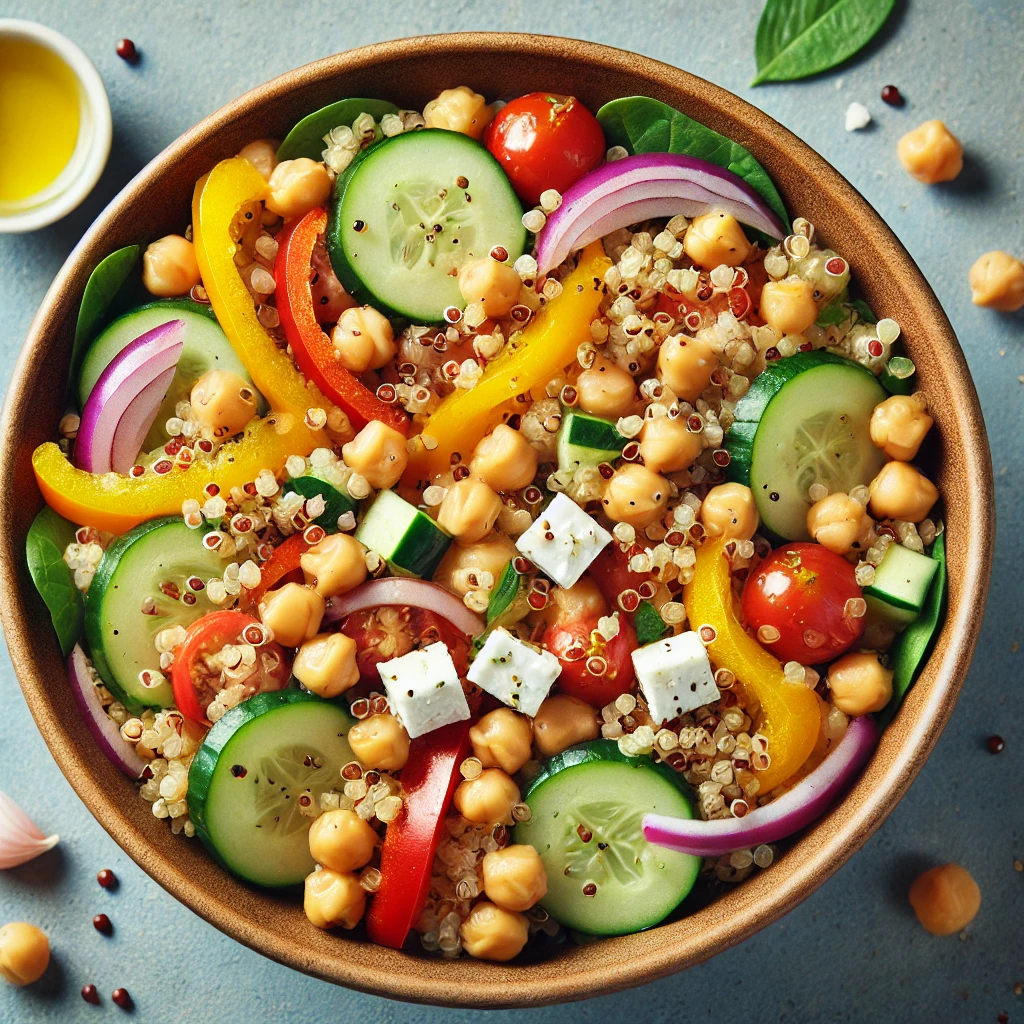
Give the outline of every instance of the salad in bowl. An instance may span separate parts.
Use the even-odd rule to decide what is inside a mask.
[[[410,111],[382,99],[346,98],[305,116],[282,141],[256,138],[200,176],[181,232],[109,253],[83,291],[61,437],[38,447],[31,462],[46,505],[28,534],[28,566],[50,610],[84,720],[100,746],[183,842],[198,838],[222,867],[253,886],[296,892],[316,928],[357,929],[382,946],[508,962],[547,945],[636,932],[688,913],[695,888],[737,883],[772,864],[782,842],[823,813],[861,768],[919,672],[941,625],[946,576],[940,491],[915,463],[929,443],[932,418],[895,320],[860,299],[847,257],[818,243],[814,224],[786,208],[767,173],[746,149],[654,98],[621,97],[592,112],[574,96],[537,92],[494,102],[461,85]]]

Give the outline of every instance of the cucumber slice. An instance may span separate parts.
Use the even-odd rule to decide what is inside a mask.
[[[646,757],[625,757],[613,741],[600,740],[567,750],[551,759],[524,796],[532,812],[530,819],[515,826],[515,841],[535,846],[544,864],[548,880],[548,893],[540,903],[561,924],[581,932],[598,935],[626,934],[656,925],[672,912],[692,889],[700,869],[701,859],[646,843],[642,833],[642,817],[649,812],[692,818],[692,805],[671,770]],[[593,895],[583,894],[590,883],[597,887]]]
[[[570,410],[564,413],[557,440],[557,457],[559,470],[574,470],[581,467],[595,467],[604,462],[613,462],[620,457],[626,441],[611,422],[582,412]]]
[[[927,598],[932,581],[938,569],[938,562],[927,556],[911,550],[897,543],[891,543],[880,564],[876,567],[874,582],[863,590],[863,594],[869,606],[875,614],[901,628],[917,618]]]
[[[316,866],[309,850],[308,829],[312,819],[302,814],[302,805],[317,807],[321,794],[340,785],[340,769],[354,757],[346,737],[354,722],[343,702],[327,701],[296,687],[257,695],[232,708],[211,728],[190,767],[187,800],[190,816],[202,841],[217,859],[241,878],[267,888],[298,885]]]
[[[357,512],[358,502],[349,495],[344,489],[336,486],[325,480],[314,471],[291,480],[285,485],[284,493],[297,492],[307,499],[320,495],[325,501],[325,511],[313,521],[329,532],[338,532],[338,519],[347,512]]]
[[[166,707],[173,703],[173,692],[168,680],[147,686],[139,676],[146,669],[162,680],[154,637],[160,630],[177,625],[186,626],[216,607],[207,596],[205,584],[209,579],[222,576],[225,562],[203,544],[204,529],[191,530],[180,517],[167,517],[144,522],[117,539],[106,550],[87,593],[85,608],[85,631],[94,665],[109,691],[133,712],[146,707]],[[202,590],[193,591],[186,582],[194,576],[204,583]],[[147,614],[142,609],[151,598],[154,610]]]
[[[872,373],[860,365],[827,352],[817,351],[791,356],[770,364],[754,381],[735,409],[735,421],[724,442],[731,457],[727,478],[750,486],[762,521],[767,529],[785,540],[809,540],[805,518],[810,507],[809,487],[818,480],[832,491],[845,491],[869,483],[885,463],[885,455],[870,441],[869,422],[874,407],[888,397]]]
[[[464,307],[457,277],[458,267],[487,255],[494,246],[504,246],[511,262],[523,253],[526,240],[522,207],[499,164],[482,145],[460,133],[428,128],[387,139],[363,152],[337,182],[327,233],[327,247],[335,272],[349,293],[362,302],[368,302],[387,313],[421,323],[442,323],[447,306]]]
[[[355,538],[382,557],[395,574],[428,578],[432,576],[451,542],[452,538],[426,514],[389,489],[380,492],[361,522],[355,534]]]
[[[336,127],[346,126],[351,127],[354,121],[363,113],[369,113],[377,122],[387,113],[396,113],[398,108],[390,102],[376,99],[349,98],[328,105],[304,117],[293,127],[279,147],[277,155],[278,162],[303,157],[319,162],[326,147],[323,137]]]
[[[530,610],[527,600],[527,579],[516,571],[511,559],[506,565],[490,593],[486,615],[486,623],[488,627],[507,627],[524,618]]]
[[[185,321],[183,349],[173,379],[144,445],[146,451],[161,447],[169,438],[164,426],[167,420],[175,415],[175,406],[179,401],[187,400],[194,384],[203,374],[214,369],[232,370],[251,384],[251,378],[217,321],[210,307],[187,299],[171,299],[146,304],[120,316],[101,332],[86,352],[77,384],[77,397],[82,408],[102,373],[116,356],[130,343],[142,334],[171,320],[178,319]],[[260,414],[266,411],[266,404],[257,393]]]

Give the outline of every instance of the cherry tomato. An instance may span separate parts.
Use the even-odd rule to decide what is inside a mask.
[[[381,853],[381,884],[370,903],[366,918],[367,934],[372,941],[393,948],[400,948],[421,914],[429,890],[435,851],[441,836],[447,811],[454,791],[461,778],[459,767],[471,750],[469,735],[470,721],[465,721],[446,726],[412,741],[409,759],[402,771],[403,814],[388,825]]]
[[[530,206],[538,205],[542,191],[553,189],[563,193],[580,178],[599,164],[604,157],[606,145],[602,130],[593,114],[577,98],[538,92],[520,97],[508,103],[488,126],[484,137],[487,147],[504,169],[519,197]]]
[[[617,597],[626,590],[637,590],[645,582],[650,580],[649,574],[635,573],[629,567],[629,551],[623,552],[617,543],[610,543],[602,550],[590,565],[588,572],[613,610],[620,608]]]
[[[205,725],[211,724],[206,715],[206,709],[220,691],[228,686],[243,683],[245,687],[244,700],[257,693],[281,690],[290,678],[290,663],[281,646],[275,642],[254,645],[266,634],[259,621],[242,611],[226,610],[208,613],[188,626],[184,640],[175,649],[171,679],[177,707],[186,718]],[[240,646],[238,663],[219,665],[213,658],[229,644]],[[244,645],[255,646],[255,658],[247,670],[243,665]]]
[[[742,596],[742,607],[745,620],[766,649],[782,661],[794,660],[806,665],[826,662],[848,650],[864,632],[864,618],[847,615],[847,601],[863,596],[852,565],[840,556],[815,543],[785,544],[769,554],[748,577]],[[765,643],[757,633],[763,625],[773,627],[781,634],[774,643]]]
[[[620,627],[618,634],[607,642],[597,632],[599,616],[586,616],[570,621],[557,621],[548,626],[543,636],[543,645],[560,660],[562,668],[557,682],[561,691],[599,708],[613,701],[620,695],[635,690],[635,682],[631,654],[638,646],[633,627],[626,616],[619,614]]]

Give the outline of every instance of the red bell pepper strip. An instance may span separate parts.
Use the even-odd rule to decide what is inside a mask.
[[[449,725],[412,741],[409,759],[401,775],[405,806],[400,817],[388,825],[381,853],[381,884],[370,903],[366,919],[367,934],[371,941],[396,949],[401,948],[424,908],[429,889],[435,852],[444,829],[445,817],[460,776],[459,767],[470,752],[469,732],[470,720]]]
[[[302,533],[295,533],[275,548],[270,557],[261,567],[261,578],[259,584],[247,592],[252,608],[257,608],[267,592],[284,579],[288,574],[300,569],[300,559],[310,546]]]
[[[327,211],[317,207],[285,229],[280,237],[274,272],[277,308],[281,323],[299,369],[346,413],[357,430],[374,420],[379,420],[408,436],[410,419],[401,407],[384,403],[337,360],[334,347],[316,319],[310,287],[311,261],[318,237],[324,233],[327,223]]]

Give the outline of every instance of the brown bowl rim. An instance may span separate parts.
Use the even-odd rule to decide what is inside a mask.
[[[541,1005],[593,996],[644,983],[699,963],[781,917],[815,890],[870,837],[909,787],[949,718],[975,646],[989,580],[994,532],[991,463],[980,406],[960,346],[934,294],[902,245],[864,198],[818,154],[763,112],[720,87],[650,58],[595,43],[550,36],[472,32],[409,38],[370,45],[315,61],[256,87],[204,119],[154,158],[105,209],[73,251],[45,296],[13,372],[0,425],[0,519],[4,524],[0,562],[0,611],[14,666],[31,713],[61,770],[96,819],[132,859],[168,892],[217,928],[251,948],[289,967],[362,991],[415,1002],[492,1008]],[[943,382],[963,445],[957,472],[970,486],[949,612],[937,646],[905,707],[886,732],[869,768],[840,804],[803,834],[776,864],[692,915],[652,930],[567,950],[544,962],[508,966],[477,961],[436,961],[343,938],[288,934],[273,929],[273,920],[239,910],[250,890],[225,874],[223,885],[202,889],[174,857],[176,837],[155,845],[109,791],[117,771],[94,763],[99,751],[87,758],[54,712],[54,702],[32,642],[33,626],[45,621],[24,567],[24,528],[17,527],[15,483],[25,479],[26,454],[13,430],[30,414],[29,384],[50,346],[50,325],[69,315],[61,293],[86,278],[91,251],[116,225],[119,207],[141,192],[202,140],[269,100],[347,70],[379,66],[400,55],[422,57],[440,49],[450,53],[539,54],[613,69],[665,93],[685,92],[714,111],[721,124],[740,124],[749,145],[770,168],[772,146],[806,169],[807,176],[856,216],[863,236],[891,256],[897,291],[914,295],[915,312],[927,326],[929,351],[941,354]]]

